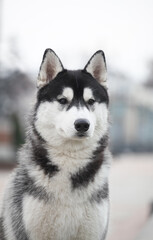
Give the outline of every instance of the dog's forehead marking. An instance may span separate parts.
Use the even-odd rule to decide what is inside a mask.
[[[62,96],[66,98],[70,101],[73,99],[74,93],[72,88],[68,87],[67,87],[63,89]]]
[[[90,99],[94,99],[93,93],[91,89],[89,88],[85,88],[83,93],[83,97],[85,101],[88,101]]]

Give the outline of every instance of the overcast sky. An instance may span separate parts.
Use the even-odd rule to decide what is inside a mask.
[[[10,65],[16,64],[22,65],[25,71],[38,71],[44,50],[49,47],[53,49],[60,57],[65,67],[75,69],[83,67],[91,56],[96,50],[103,49],[109,66],[115,70],[120,71],[130,76],[137,81],[144,79],[147,73],[147,62],[153,58],[153,0],[92,0],[58,0],[54,1],[50,0],[2,0],[2,10],[1,19],[2,23],[1,36],[2,42],[1,47],[2,53],[1,57],[3,61]],[[9,50],[17,52],[20,57],[20,61],[15,62]]]

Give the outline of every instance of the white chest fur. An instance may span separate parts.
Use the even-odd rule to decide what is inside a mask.
[[[26,227],[27,232],[29,233],[30,239],[35,240],[100,240],[102,236],[103,231],[107,225],[108,207],[108,203],[104,201],[102,205],[93,205],[90,203],[78,204],[68,205],[62,205],[58,201],[54,202],[46,203],[37,199],[35,199],[31,196],[25,196],[23,203],[23,220]]]
[[[109,169],[109,165],[105,163],[101,167],[97,172],[94,178],[94,181],[89,181],[88,185],[85,187],[81,186],[80,188],[74,189],[73,189],[72,185],[71,176],[79,171],[79,169],[83,169],[91,160],[87,159],[75,159],[71,158],[67,159],[62,156],[61,159],[59,158],[55,160],[55,157],[53,163],[57,163],[58,161],[59,171],[55,175],[50,178],[39,167],[33,166],[34,168],[33,169],[29,168],[29,176],[30,176],[34,179],[35,183],[38,187],[41,186],[54,201],[58,201],[62,204],[73,205],[75,201],[75,203],[82,203],[90,200],[90,199],[95,191],[97,191],[103,187],[104,185],[108,180]]]
[[[107,164],[103,164],[96,174],[93,181],[89,182],[88,185],[73,189],[72,185],[71,176],[87,165],[91,161],[88,156],[89,153],[81,159],[76,156],[76,158],[67,158],[67,156],[63,156],[56,158],[56,155],[52,153],[52,163],[57,164],[58,162],[59,170],[55,175],[50,178],[37,166],[29,169],[29,176],[33,178],[37,186],[41,186],[46,191],[50,198],[50,200],[46,202],[32,196],[26,195],[23,200],[23,219],[25,227],[30,236],[30,240],[101,240],[107,224],[108,218],[108,198],[104,199],[101,203],[93,202],[91,200],[94,193],[103,188],[104,184],[107,182],[109,167]]]

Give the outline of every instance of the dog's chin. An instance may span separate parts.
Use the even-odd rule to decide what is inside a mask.
[[[84,141],[92,137],[93,135],[94,134],[86,133],[76,133],[72,136],[72,140],[83,141]]]
[[[83,141],[88,139],[92,137],[93,135],[94,134],[90,131],[84,132],[78,132],[74,131],[70,133],[71,132],[66,132],[62,129],[58,129],[58,136],[62,138],[63,140],[67,142],[68,141],[74,141],[72,140],[77,141]]]
[[[88,135],[90,134],[78,133],[71,135],[64,134],[62,133],[61,135],[61,131],[59,135],[64,139],[62,140],[64,140],[68,141],[66,140],[70,141],[68,140],[72,141],[75,140],[80,141],[91,137]]]

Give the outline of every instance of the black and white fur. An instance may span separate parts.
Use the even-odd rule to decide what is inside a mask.
[[[101,51],[96,52],[89,61],[83,70],[71,71],[65,70],[60,60],[55,53],[51,49],[47,49],[44,54],[38,78],[38,86],[37,101],[31,122],[31,126],[24,145],[19,154],[19,163],[11,178],[5,193],[0,221],[0,228],[1,240],[104,240],[106,235],[108,225],[109,203],[108,176],[111,158],[108,148],[108,96],[106,84],[106,65],[104,53]]]

